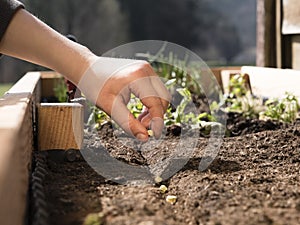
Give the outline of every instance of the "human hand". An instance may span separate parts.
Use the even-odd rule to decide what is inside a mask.
[[[137,60],[113,58],[99,57],[83,75],[78,85],[81,90],[87,97],[91,101],[104,111],[109,114],[124,131],[134,136],[142,141],[148,141],[148,136],[147,129],[150,128],[152,129],[156,138],[160,137],[164,125],[163,120],[163,116],[169,104],[170,99],[170,95],[166,88],[148,62],[141,60]],[[136,119],[130,112],[127,107],[131,92],[140,99],[145,108],[142,114]]]
[[[151,127],[156,138],[160,137],[163,126],[163,115],[167,107],[170,97],[168,92],[151,67],[147,62],[136,60],[98,57],[85,47],[66,38],[23,9],[19,9],[16,13],[0,43],[0,52],[4,54],[22,59],[50,68],[62,74],[73,83],[78,85],[79,89],[84,93],[89,100],[106,112],[128,133],[133,135],[143,141],[147,141],[148,137],[147,128]],[[136,120],[126,107],[130,97],[130,92],[140,98],[146,109]]]

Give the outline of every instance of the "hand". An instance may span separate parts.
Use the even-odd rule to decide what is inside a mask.
[[[164,85],[147,61],[126,59],[110,58],[99,57],[83,75],[78,85],[82,92],[100,108],[111,116],[122,129],[142,141],[148,141],[148,136],[147,129],[150,128],[152,129],[156,138],[160,137],[164,125],[163,120],[163,116],[169,104],[170,99],[170,95]],[[131,93],[138,97],[145,106],[144,112],[136,119],[130,112],[127,107]]]
[[[22,59],[50,68],[62,74],[69,80],[78,85],[79,89],[95,104],[106,112],[127,132],[144,141],[148,140],[147,128],[151,127],[156,138],[160,137],[163,126],[163,115],[167,108],[170,95],[160,80],[151,67],[147,62],[138,60],[122,59],[98,57],[85,47],[68,39],[57,32],[25,10],[20,8],[13,18],[0,43],[0,52],[4,54]],[[126,106],[129,100],[131,92],[141,99],[146,109],[137,120],[131,115]]]

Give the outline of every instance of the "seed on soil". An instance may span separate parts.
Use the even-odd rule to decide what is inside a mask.
[[[177,200],[177,196],[173,195],[169,195],[166,197],[166,201],[171,204],[175,204]]]
[[[161,185],[159,188],[162,194],[163,193],[167,193],[165,192],[169,189],[164,185]]]
[[[148,134],[151,138],[154,134],[152,130],[148,130]]]
[[[154,180],[156,184],[163,182],[162,181],[162,177],[158,176],[156,176]]]

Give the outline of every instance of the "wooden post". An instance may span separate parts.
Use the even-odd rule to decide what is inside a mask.
[[[78,103],[42,103],[38,105],[38,150],[49,150],[58,149],[62,150],[75,149],[81,149],[82,145],[83,137],[83,106]]]
[[[257,0],[257,53],[256,64],[257,66],[272,67],[276,67],[276,1],[272,0]]]
[[[282,46],[282,11],[281,0],[276,0],[276,25],[275,29],[276,35],[276,66],[277,68],[281,68],[283,67],[282,54],[283,47]]]

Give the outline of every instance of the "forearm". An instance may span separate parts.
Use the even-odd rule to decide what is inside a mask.
[[[133,135],[142,141],[148,141],[148,136],[147,129],[151,126],[156,138],[160,137],[163,126],[163,113],[166,111],[170,97],[168,92],[150,65],[145,61],[137,60],[106,58],[98,57],[85,47],[69,40],[51,28],[23,9],[21,9],[16,12],[0,42],[0,53],[15,57],[47,67],[60,73],[77,85],[87,98],[103,110],[109,113],[126,132]],[[131,114],[127,107],[131,92],[140,99],[148,110],[138,120]]]
[[[0,43],[0,52],[3,54],[18,58],[53,69],[65,76],[76,84],[79,82],[81,76],[84,72],[97,58],[92,52],[85,47],[69,40],[51,28],[23,9],[19,9],[13,18]]]

